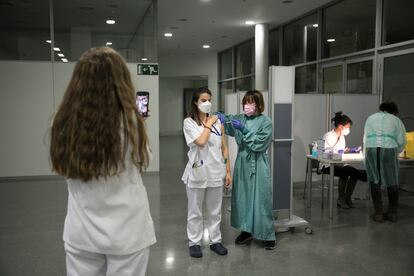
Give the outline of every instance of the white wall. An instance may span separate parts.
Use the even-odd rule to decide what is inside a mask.
[[[194,55],[190,54],[174,55],[164,55],[159,57],[160,71],[160,77],[177,77],[200,76],[208,76],[208,87],[211,91],[213,96],[212,101],[212,105],[213,111],[217,110],[218,106],[218,74],[217,53],[211,52],[207,52],[204,54]]]
[[[74,63],[57,63],[53,64],[45,62],[0,61],[0,127],[1,131],[0,150],[0,177],[37,176],[52,174],[49,164],[48,151],[48,131],[52,114],[60,103],[74,67]],[[147,119],[148,133],[154,158],[147,171],[159,171],[159,109],[158,76],[136,76],[136,64],[128,64],[136,90],[145,90],[150,91],[151,95],[150,109],[152,110],[151,117]]]
[[[51,173],[48,161],[48,149],[46,133],[49,127],[49,123],[53,108],[52,68],[51,63],[43,62],[24,62],[0,61],[0,127],[1,131],[0,146],[0,177],[39,175],[50,175]]]

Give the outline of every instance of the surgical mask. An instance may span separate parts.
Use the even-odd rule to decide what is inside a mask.
[[[346,136],[350,133],[350,128],[345,128],[346,129],[343,129],[342,133],[345,137]]]
[[[249,117],[255,114],[256,112],[256,104],[254,103],[250,104],[245,104],[244,107],[244,111],[245,115],[249,116]]]
[[[210,113],[211,111],[211,106],[212,106],[211,102],[207,101],[200,103],[198,105],[199,110],[204,113]]]

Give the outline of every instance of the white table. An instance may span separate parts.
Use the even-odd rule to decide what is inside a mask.
[[[307,190],[307,208],[311,208],[312,190],[312,160],[316,160],[322,163],[326,164],[330,166],[330,173],[328,190],[329,204],[329,219],[333,218],[333,198],[334,170],[334,165],[348,164],[363,163],[363,159],[349,160],[341,161],[343,160],[337,160],[327,159],[320,157],[315,157],[311,155],[307,155],[308,176],[308,180],[309,186]]]
[[[309,183],[309,187],[307,190],[307,201],[306,199],[307,208],[311,208],[312,192],[312,160],[316,160],[323,163],[330,165],[329,184],[328,188],[329,193],[328,198],[329,196],[329,219],[333,218],[333,198],[334,170],[334,166],[344,164],[357,164],[363,163],[364,159],[348,160],[343,161],[341,160],[336,160],[328,159],[320,157],[315,157],[311,155],[307,155],[308,177],[307,183]],[[414,163],[414,159],[409,159],[399,158],[400,163],[411,165]]]

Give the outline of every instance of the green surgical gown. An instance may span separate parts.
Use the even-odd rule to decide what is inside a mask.
[[[231,224],[234,228],[251,233],[254,238],[260,240],[275,240],[275,231],[272,210],[272,193],[270,179],[270,171],[267,151],[272,140],[272,122],[267,116],[261,115],[248,117],[244,115],[228,115],[226,119],[225,128],[226,134],[235,137],[238,147],[238,152],[234,167],[231,206]],[[230,122],[231,119],[236,119],[241,121],[246,126],[242,131],[235,129]]]
[[[406,143],[405,128],[403,124],[399,118],[391,114],[384,112],[378,112],[368,117],[368,118],[365,124],[364,133],[365,163],[368,181],[375,184],[379,184],[387,186],[391,186],[398,185],[399,164],[398,157],[399,152],[403,150]]]

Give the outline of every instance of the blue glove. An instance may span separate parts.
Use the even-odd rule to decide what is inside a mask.
[[[243,123],[236,119],[232,119],[231,122],[234,128],[242,131],[243,130],[245,126],[244,127]]]
[[[217,115],[220,121],[220,122],[224,124],[226,121],[226,115],[220,112],[216,112],[215,115]]]

